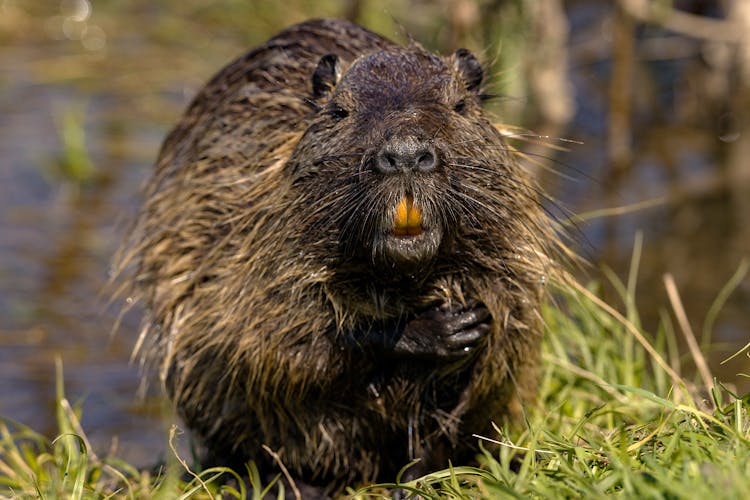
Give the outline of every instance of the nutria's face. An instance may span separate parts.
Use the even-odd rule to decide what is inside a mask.
[[[482,78],[482,69],[469,51],[461,50],[448,59],[441,58],[416,47],[372,53],[358,59],[349,67],[343,68],[335,56],[324,56],[312,78],[313,97],[319,101],[319,109],[289,162],[295,185],[311,204],[311,231],[330,229],[344,255],[366,260],[381,268],[410,273],[416,269],[428,267],[441,252],[446,252],[457,235],[482,229],[476,212],[483,204],[482,195],[471,192],[502,168],[506,149],[499,135],[481,114],[479,88]]]

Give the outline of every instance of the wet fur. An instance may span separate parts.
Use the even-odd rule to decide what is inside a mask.
[[[135,263],[132,287],[147,310],[137,354],[156,369],[179,413],[207,451],[206,462],[237,465],[251,458],[266,468],[272,463],[262,444],[274,449],[296,477],[336,489],[349,482],[395,479],[396,472],[413,458],[423,459],[423,471],[470,459],[476,448],[472,433],[492,434],[491,423],[518,415],[521,402],[534,397],[541,331],[539,308],[555,238],[535,188],[481,108],[479,94],[456,68],[456,56],[440,58],[413,44],[404,48],[346,21],[317,20],[292,27],[223,69],[202,89],[163,146],[123,264]],[[465,304],[468,299],[482,302],[492,314],[492,329],[473,356],[457,361],[385,359],[364,340],[382,324],[404,322],[425,309],[446,302]],[[421,266],[394,262],[383,249],[383,235],[392,217],[392,208],[408,190],[423,209],[425,221],[446,229],[436,256]],[[440,151],[441,170],[433,175],[380,180],[368,166],[377,147],[389,135],[419,129]],[[337,54],[345,72],[358,57],[385,50],[362,75],[349,75],[349,86],[322,97],[312,95],[311,78],[322,55]],[[383,103],[383,77],[393,80],[392,102]],[[350,115],[339,120],[332,105],[345,106]],[[404,106],[420,110],[406,118]],[[380,63],[392,76],[376,73]]]

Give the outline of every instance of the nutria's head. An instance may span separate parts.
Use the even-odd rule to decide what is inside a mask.
[[[503,139],[481,111],[483,70],[474,56],[463,48],[448,58],[437,57],[416,45],[404,48],[393,48],[362,56],[347,67],[334,55],[323,56],[311,78],[311,97],[317,105],[314,116],[286,166],[296,192],[305,198],[305,230],[312,241],[327,241],[338,246],[337,253],[349,262],[359,262],[387,273],[424,274],[440,257],[456,253],[456,240],[476,240],[505,226],[502,215],[514,209],[513,183],[503,182],[513,164]],[[484,248],[501,246],[495,240]]]

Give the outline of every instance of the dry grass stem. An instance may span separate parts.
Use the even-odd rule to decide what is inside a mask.
[[[714,386],[712,376],[705,359],[699,347],[694,334],[691,328],[681,301],[672,275],[668,273],[663,277],[667,293],[674,312],[699,372],[706,389],[709,390]],[[709,399],[712,410],[716,408],[713,401]]]

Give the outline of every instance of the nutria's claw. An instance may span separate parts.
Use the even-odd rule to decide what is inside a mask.
[[[474,325],[482,325],[485,320],[489,318],[490,314],[486,308],[480,306],[473,309],[465,310],[452,311],[446,314],[445,327],[447,331],[455,332],[456,335],[460,334],[466,329]]]
[[[448,347],[452,350],[458,351],[469,352],[481,338],[485,336],[489,331],[489,324],[479,324],[476,327],[458,332],[444,338],[446,347]]]
[[[473,351],[479,341],[489,332],[491,318],[488,310],[476,302],[465,308],[459,305],[444,305],[429,310],[410,321],[406,326],[402,334],[393,347],[393,354],[423,357],[433,357],[450,359],[459,358]]]

